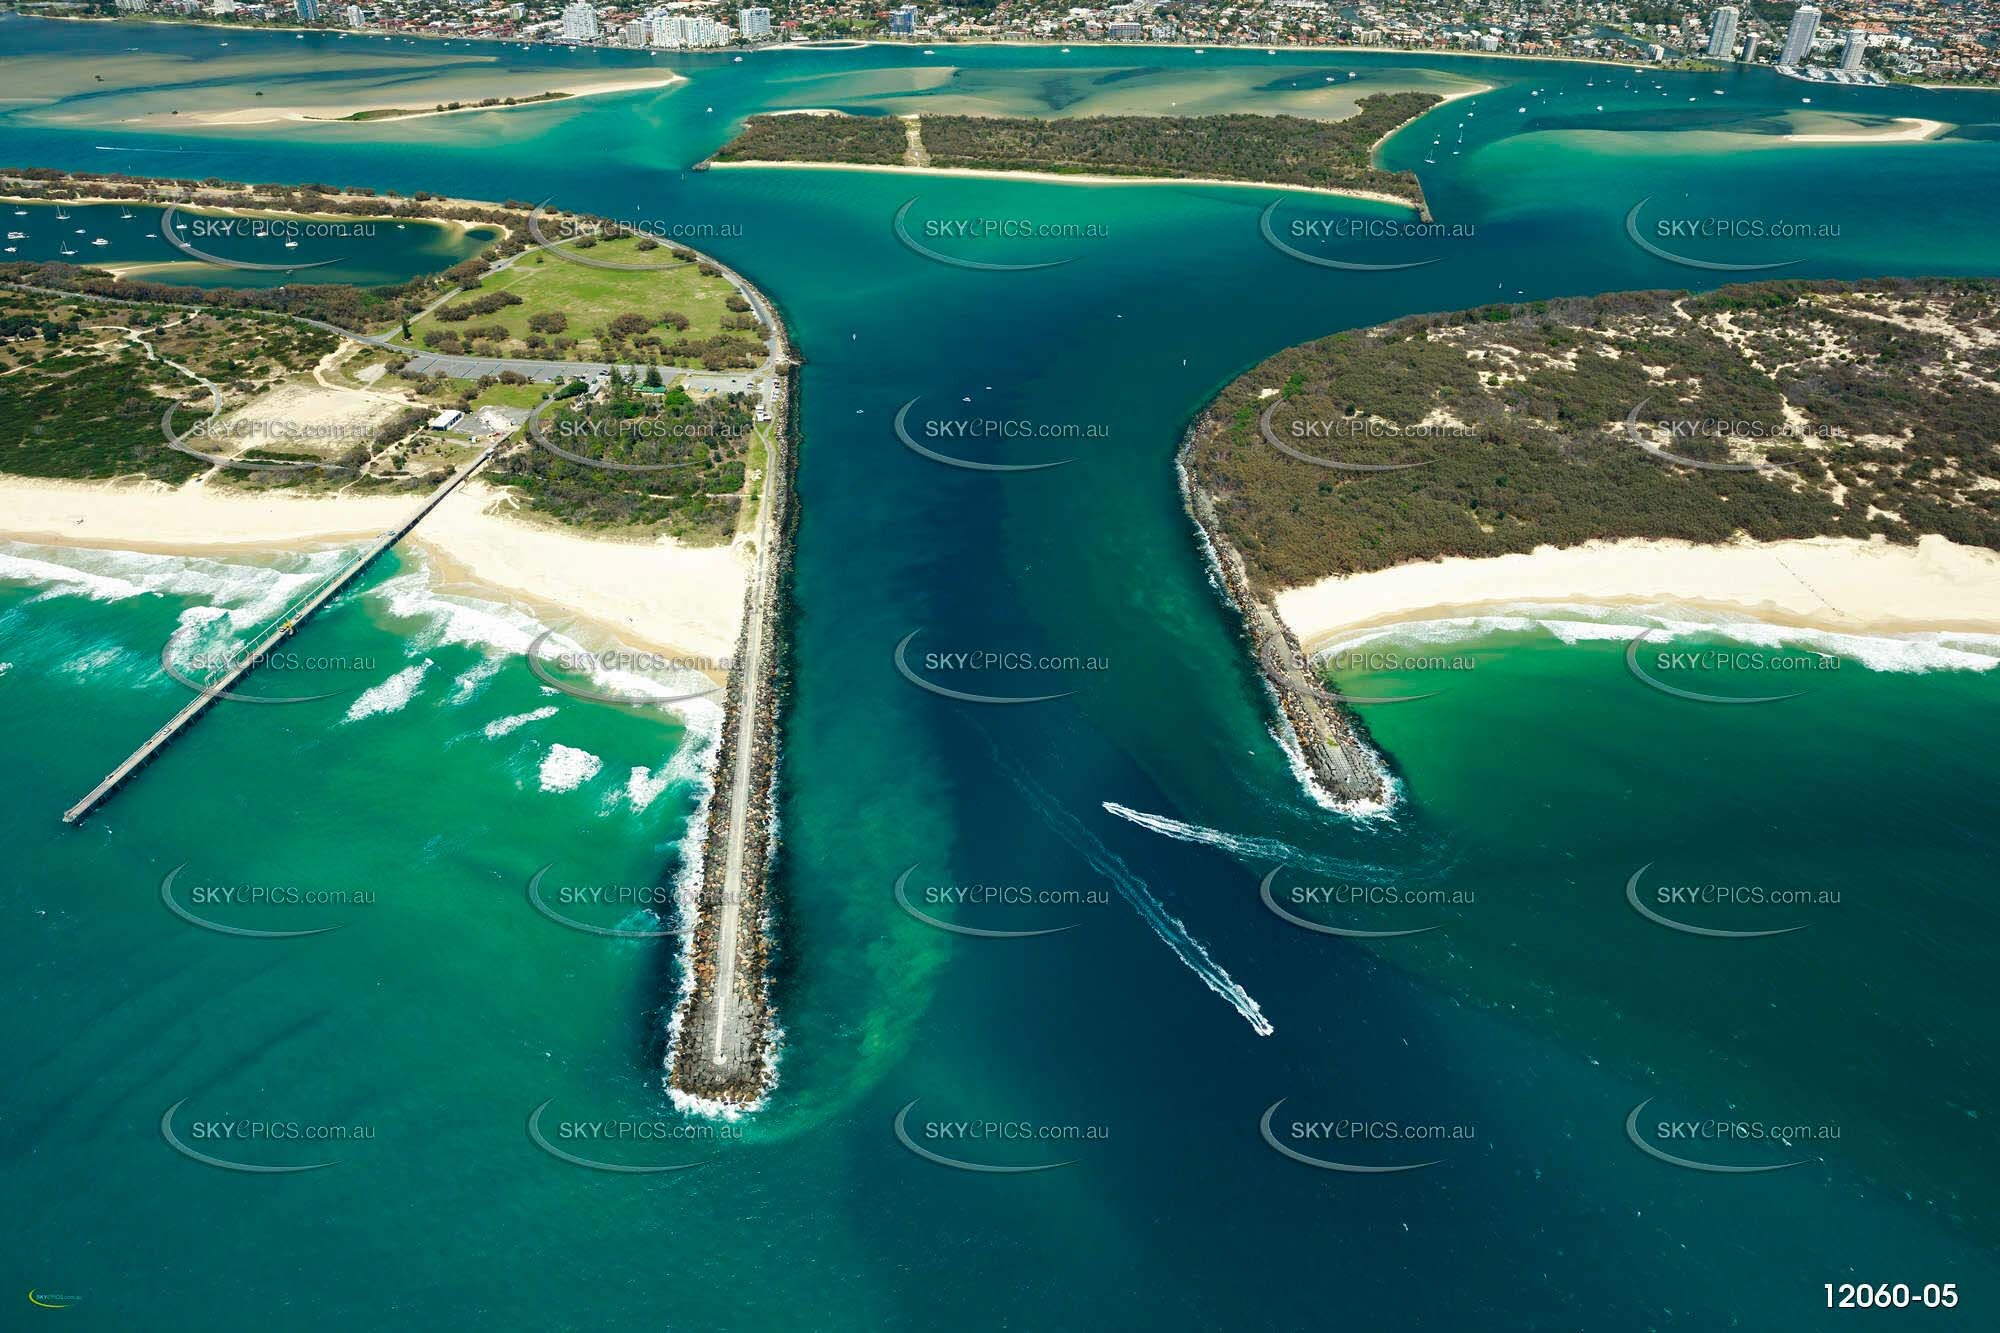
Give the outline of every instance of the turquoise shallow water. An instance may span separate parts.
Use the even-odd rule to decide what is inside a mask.
[[[158,170],[538,198],[681,226],[775,296],[805,354],[796,669],[784,764],[780,1090],[735,1140],[670,1113],[656,1076],[672,942],[595,938],[536,913],[526,884],[657,887],[677,870],[702,725],[546,696],[516,656],[529,627],[502,608],[455,603],[414,560],[380,572],[299,637],[330,700],[220,709],[86,829],[60,833],[54,815],[175,704],[152,662],[183,616],[217,604],[251,608],[310,567],[12,551],[0,605],[11,869],[0,966],[15,1027],[1,1169],[20,1198],[5,1239],[16,1288],[68,1294],[85,1328],[350,1327],[361,1321],[532,1328],[1327,1325],[1373,1328],[1802,1328],[1822,1322],[1824,1281],[1993,1282],[1991,893],[1993,676],[1989,657],[1835,644],[1844,666],[1787,704],[1713,712],[1647,689],[1569,614],[1434,633],[1425,650],[1473,657],[1436,698],[1369,714],[1404,788],[1394,820],[1342,820],[1308,801],[1267,730],[1268,705],[1209,584],[1176,494],[1170,455],[1188,416],[1225,380],[1276,348],[1338,328],[1488,299],[1709,282],[1626,238],[1632,206],[1838,224],[1838,231],[1725,258],[1816,274],[1991,272],[2000,147],[1973,139],[1859,148],[1774,145],[1801,92],[1777,78],[1675,75],[1601,99],[1594,67],[1455,59],[1431,74],[1511,85],[1447,110],[1398,136],[1386,158],[1421,170],[1436,215],[1470,236],[1346,238],[1342,257],[1444,261],[1394,274],[1329,273],[1282,256],[1258,237],[1262,190],[937,181],[813,171],[685,171],[757,106],[864,102],[923,57],[878,50],[689,60],[674,92],[394,126],[183,132],[9,123],[15,161],[96,168],[112,146]],[[1058,82],[1047,50],[953,52],[983,96],[1052,109],[1137,64],[1201,83],[1192,52],[1078,51]],[[946,681],[1077,692],[1054,704],[981,711],[910,688],[889,654],[913,630],[923,647],[1098,659],[1093,668]],[[1651,862],[1644,888],[1719,883],[1838,891],[1839,901],[1777,909],[1664,908],[1731,929],[1807,924],[1788,937],[1718,941],[1659,928],[1627,905],[1627,878]],[[1702,1138],[1676,1150],[1728,1165],[1825,1158],[1772,1174],[1717,1176],[1665,1165],[1626,1140],[1625,1116],[1647,1097],[1654,1120],[1838,1128],[1808,1148]],[[1315,921],[1437,933],[1365,944],[1301,931],[1262,905],[1257,881],[1282,861],[1279,883],[1470,891],[1458,904],[1298,908]],[[981,459],[1074,463],[1012,478],[951,471],[903,449],[889,422],[914,397],[913,421],[1020,420],[1070,433],[965,445]],[[1325,1157],[1433,1168],[1369,1177],[1298,1165],[1261,1141],[1258,1118],[1282,1098],[1273,1125],[1354,1119],[1467,1129],[1436,1141],[1289,1141]],[[913,865],[910,887],[1000,885],[1107,898],[931,907],[984,928],[1076,928],[1020,941],[947,936],[899,910],[892,886]],[[936,265],[898,244],[890,220],[913,197],[912,222],[1025,217],[1059,233],[950,242],[961,258],[1067,265],[1029,274]],[[202,908],[245,929],[342,929],[284,941],[203,932],[161,903],[161,877],[186,862],[174,889],[293,885],[336,901]],[[1814,92],[1814,109],[1991,123],[1996,104],[1976,94]],[[581,1170],[537,1149],[525,1125],[541,1104],[584,1156],[697,1169],[644,1176]],[[221,1172],[174,1154],[160,1134],[167,1108],[183,1140],[250,1161],[336,1166],[279,1177]],[[1014,1177],[949,1171],[904,1149],[891,1123],[910,1102],[919,1145],[992,1165],[1074,1164]],[[89,49],[89,29],[6,20],[13,58]],[[1261,87],[1262,53],[1209,53],[1225,86]],[[1392,218],[1390,210],[1301,197],[1282,216]],[[121,40],[195,52],[213,33],[119,28]],[[955,1142],[923,1126],[989,1119],[1037,1128]],[[1405,59],[1327,55],[1327,71],[1406,69]],[[191,1136],[234,1122],[265,1128],[254,1142]],[[586,903],[595,925],[643,919]]]

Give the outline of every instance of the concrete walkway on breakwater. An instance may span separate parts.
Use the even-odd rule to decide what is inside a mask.
[[[693,981],[677,1014],[676,1038],[668,1062],[668,1085],[676,1092],[716,1107],[753,1106],[770,1087],[774,1033],[768,991],[765,903],[773,836],[776,766],[777,662],[789,550],[791,472],[795,449],[792,386],[785,377],[773,377],[772,402],[776,422],[755,533],[756,556],[734,667],[704,845],[703,874],[684,960]],[[773,332],[774,359],[786,346],[784,330],[760,296],[750,298]]]

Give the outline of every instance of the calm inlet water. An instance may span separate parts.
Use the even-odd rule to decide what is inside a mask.
[[[143,171],[539,199],[678,229],[772,293],[806,356],[794,663],[783,782],[781,1081],[768,1109],[727,1127],[675,1116],[657,1075],[674,945],[570,930],[534,910],[528,882],[639,891],[672,882],[713,718],[617,711],[545,692],[518,657],[535,622],[447,584],[414,557],[381,570],[298,636],[308,663],[257,688],[321,701],[221,707],[86,828],[63,832],[56,816],[181,698],[155,662],[177,627],[266,612],[334,555],[200,559],[7,547],[0,575],[9,873],[0,972],[13,1013],[3,1169],[17,1198],[4,1238],[17,1289],[67,1293],[82,1328],[346,1327],[447,1321],[519,1328],[908,1327],[1806,1328],[1826,1323],[1824,1282],[1957,1282],[1978,1325],[1996,1272],[1992,931],[1994,644],[1814,640],[1842,663],[1782,705],[1711,710],[1645,687],[1625,669],[1624,638],[1575,609],[1402,631],[1401,648],[1463,660],[1434,699],[1370,712],[1401,789],[1391,817],[1355,821],[1312,804],[1267,729],[1269,708],[1181,513],[1170,459],[1187,420],[1222,382],[1285,344],[1417,310],[1709,280],[1631,242],[1626,220],[1730,215],[1799,224],[1687,255],[1811,276],[1995,272],[2000,146],[1974,128],[1928,143],[1856,147],[1784,142],[1886,114],[1991,128],[2000,103],[1981,95],[1810,89],[1763,74],[1671,75],[1527,62],[1231,52],[939,48],[681,58],[678,89],[500,114],[273,130],[104,125],[64,100],[8,118],[18,164]],[[1384,156],[1419,171],[1445,234],[1383,237],[1337,222],[1398,216],[1375,206],[1248,189],[1050,185],[793,170],[686,171],[762,106],[904,107],[975,97],[1008,111],[1286,106],[1353,73],[1379,88],[1487,85],[1398,135]],[[935,675],[958,689],[1070,697],[984,710],[913,689],[890,654],[914,630],[913,652],[1027,652],[1061,669]],[[1001,477],[945,468],[902,447],[891,422],[913,398],[909,423],[1010,421],[1031,429],[966,443],[968,457],[1067,466]],[[1041,272],[973,271],[919,257],[891,227],[911,199],[905,225],[1026,218],[1033,234],[925,242],[981,262],[1073,261]],[[1259,214],[1278,198],[1332,258],[1442,261],[1390,274],[1300,264],[1263,241]],[[3,19],[10,65],[67,68],[103,29]],[[217,33],[120,25],[172,100]],[[231,79],[327,39],[228,32]],[[535,1147],[526,1125],[544,1103],[544,1133],[598,1161],[692,1168],[649,1175],[582,1170]],[[1277,867],[1272,901],[1313,923],[1428,933],[1362,942],[1303,929],[1264,905],[1258,883]],[[165,1125],[197,1151],[313,1172],[253,1176],[203,1167],[163,1143]],[[912,905],[966,926],[1062,933],[996,940],[946,934],[896,905],[901,874]],[[1631,613],[1689,643],[1729,644],[1764,632]],[[1641,1101],[1640,1140],[1686,1160],[1787,1170],[1716,1175],[1649,1157],[1625,1132]],[[983,1165],[1067,1165],[1013,1175],[949,1170],[906,1149],[892,1125],[923,1148]],[[242,929],[332,932],[269,940],[197,929],[162,902]],[[1316,1170],[1266,1144],[1261,1117],[1295,1151],[1396,1173]],[[1357,692],[1418,693],[1433,675],[1356,675]],[[1633,909],[1701,927],[1794,933],[1741,940],[1668,930]],[[952,886],[1008,886],[1035,900],[950,904]],[[579,902],[589,924],[645,930],[645,913]],[[296,887],[303,902],[245,903],[229,887]],[[1676,893],[1760,885],[1762,904]]]
[[[8,262],[61,262],[104,267],[131,277],[172,284],[245,287],[324,282],[389,285],[446,268],[469,257],[498,236],[497,228],[400,222],[392,218],[337,215],[288,217],[177,209],[167,225],[185,246],[218,259],[276,267],[261,270],[224,266],[190,255],[164,239],[161,207],[102,204],[64,206],[0,201],[7,236],[1,256]]]

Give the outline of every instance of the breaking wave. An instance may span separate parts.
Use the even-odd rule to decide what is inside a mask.
[[[556,742],[542,759],[539,770],[539,783],[543,792],[565,792],[573,790],[596,777],[603,767],[603,760],[592,753]]]
[[[417,692],[431,665],[429,658],[403,669],[359,695],[349,707],[344,720],[352,722],[371,716],[398,712],[408,705]]]
[[[1824,652],[1882,673],[1915,673],[1944,670],[1988,671],[2000,666],[2000,636],[1967,632],[1939,631],[1897,635],[1856,634],[1816,628],[1785,626],[1722,616],[1704,618],[1684,607],[1614,607],[1562,603],[1528,603],[1483,615],[1406,622],[1358,631],[1322,647],[1318,653],[1336,652],[1372,642],[1433,645],[1473,640],[1500,633],[1543,632],[1568,645],[1607,640],[1626,641],[1645,629],[1660,630],[1673,637],[1710,637],[1762,648],[1792,647]]]

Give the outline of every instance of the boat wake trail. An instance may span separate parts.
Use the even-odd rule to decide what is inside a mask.
[[[1179,841],[1214,847],[1244,859],[1262,863],[1277,863],[1324,873],[1349,875],[1374,883],[1394,883],[1398,872],[1366,862],[1308,853],[1279,839],[1241,835],[1131,809],[1113,801],[1100,803],[1105,811],[1151,831]]]
[[[1059,807],[1047,792],[1016,773],[1012,778],[1035,811],[1100,874],[1104,876],[1189,969],[1242,1015],[1259,1035],[1268,1036],[1275,1031],[1256,1001],[1217,964],[1181,921],[1168,912],[1143,881],[1075,817]]]

